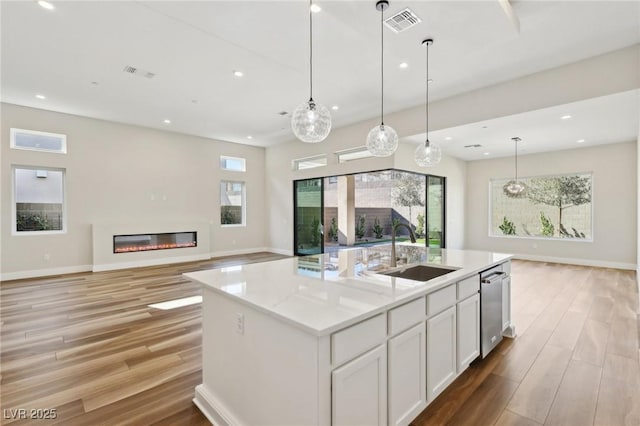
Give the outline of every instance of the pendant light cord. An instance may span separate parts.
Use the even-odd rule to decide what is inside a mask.
[[[310,57],[309,61],[310,65],[310,101],[314,100],[312,97],[313,89],[313,49],[312,40],[313,32],[312,7],[312,1],[314,0],[309,0],[309,47]]]
[[[426,99],[425,103],[426,107],[426,134],[425,147],[429,142],[429,42],[426,42]]]
[[[515,141],[515,176],[516,184],[518,181],[518,154],[517,156],[518,151],[517,148],[518,144],[518,140],[516,138]]]
[[[384,32],[383,28],[384,16],[384,8],[382,8],[381,13],[381,19],[380,23],[381,33],[381,126],[385,125],[384,124]]]

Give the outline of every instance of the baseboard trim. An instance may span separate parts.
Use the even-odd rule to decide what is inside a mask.
[[[229,250],[217,251],[209,253],[211,258],[239,255],[250,254],[262,252],[266,252],[271,251],[265,247],[255,247],[253,248],[239,249],[233,250]]]
[[[584,266],[600,267],[635,271],[637,269],[637,265],[632,263],[617,262],[597,260],[572,258],[567,258],[548,256],[541,256],[525,254],[514,254],[514,259],[527,260],[544,262],[579,265]]]
[[[190,262],[193,261],[206,260],[210,259],[210,255],[206,253],[197,255],[173,257],[167,257],[155,259],[148,259],[136,261],[122,262],[106,264],[93,265],[92,272],[98,272],[109,271],[123,269],[143,267],[154,266],[169,264]]]
[[[278,254],[289,256],[293,256],[294,255],[292,250],[279,249],[275,248],[266,248],[265,250],[273,253]]]
[[[216,426],[221,426],[240,425],[240,423],[227,412],[216,398],[205,388],[203,384],[201,384],[196,386],[195,391],[195,396],[192,401],[211,423]]]
[[[0,281],[6,281],[22,279],[52,276],[69,274],[92,271],[92,265],[77,265],[79,266],[63,267],[42,269],[23,271],[11,272],[0,274]]]

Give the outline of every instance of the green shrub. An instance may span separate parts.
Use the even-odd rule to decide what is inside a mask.
[[[364,237],[365,233],[365,221],[366,219],[364,215],[359,217],[355,227],[355,235],[357,239],[361,239]]]
[[[499,228],[503,233],[505,235],[515,235],[516,233],[516,228],[513,222],[508,220],[505,215],[502,223],[499,227]]]
[[[425,219],[423,214],[418,214],[417,219],[418,224],[415,230],[416,236],[419,237],[424,237],[425,235],[425,226],[424,228],[425,223]]]
[[[554,236],[555,229],[554,226],[549,219],[545,216],[543,212],[540,212],[541,229],[541,233],[543,236],[550,237]]]
[[[314,247],[320,245],[321,231],[319,218],[314,217],[312,221],[311,228],[310,244]]]
[[[337,242],[338,240],[338,227],[336,222],[336,218],[332,218],[328,233],[329,241],[332,241]]]
[[[372,228],[373,232],[374,233],[376,238],[379,239],[383,237],[383,229],[378,218],[376,217],[374,221],[374,224]]]

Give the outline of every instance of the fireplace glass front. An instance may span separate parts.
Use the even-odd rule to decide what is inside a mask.
[[[113,253],[127,253],[143,251],[159,250],[192,247],[197,247],[197,232],[156,233],[151,234],[113,235]]]

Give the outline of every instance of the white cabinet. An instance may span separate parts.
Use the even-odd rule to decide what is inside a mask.
[[[471,361],[472,361],[480,355],[480,296],[477,292],[475,295],[462,301],[457,304],[456,320],[457,324],[457,372],[460,373],[467,368]]]
[[[423,322],[395,337],[391,338],[388,342],[388,397],[389,425],[408,425],[426,406],[426,348],[425,323]]]
[[[437,315],[427,320],[427,395],[428,401],[432,401],[441,392],[453,381],[456,375],[456,306],[452,306]]]
[[[502,322],[503,320],[502,330],[503,332],[509,328],[511,324],[511,277],[507,277],[502,280]]]
[[[337,369],[332,372],[332,425],[387,425],[387,353],[385,345],[381,345]]]

